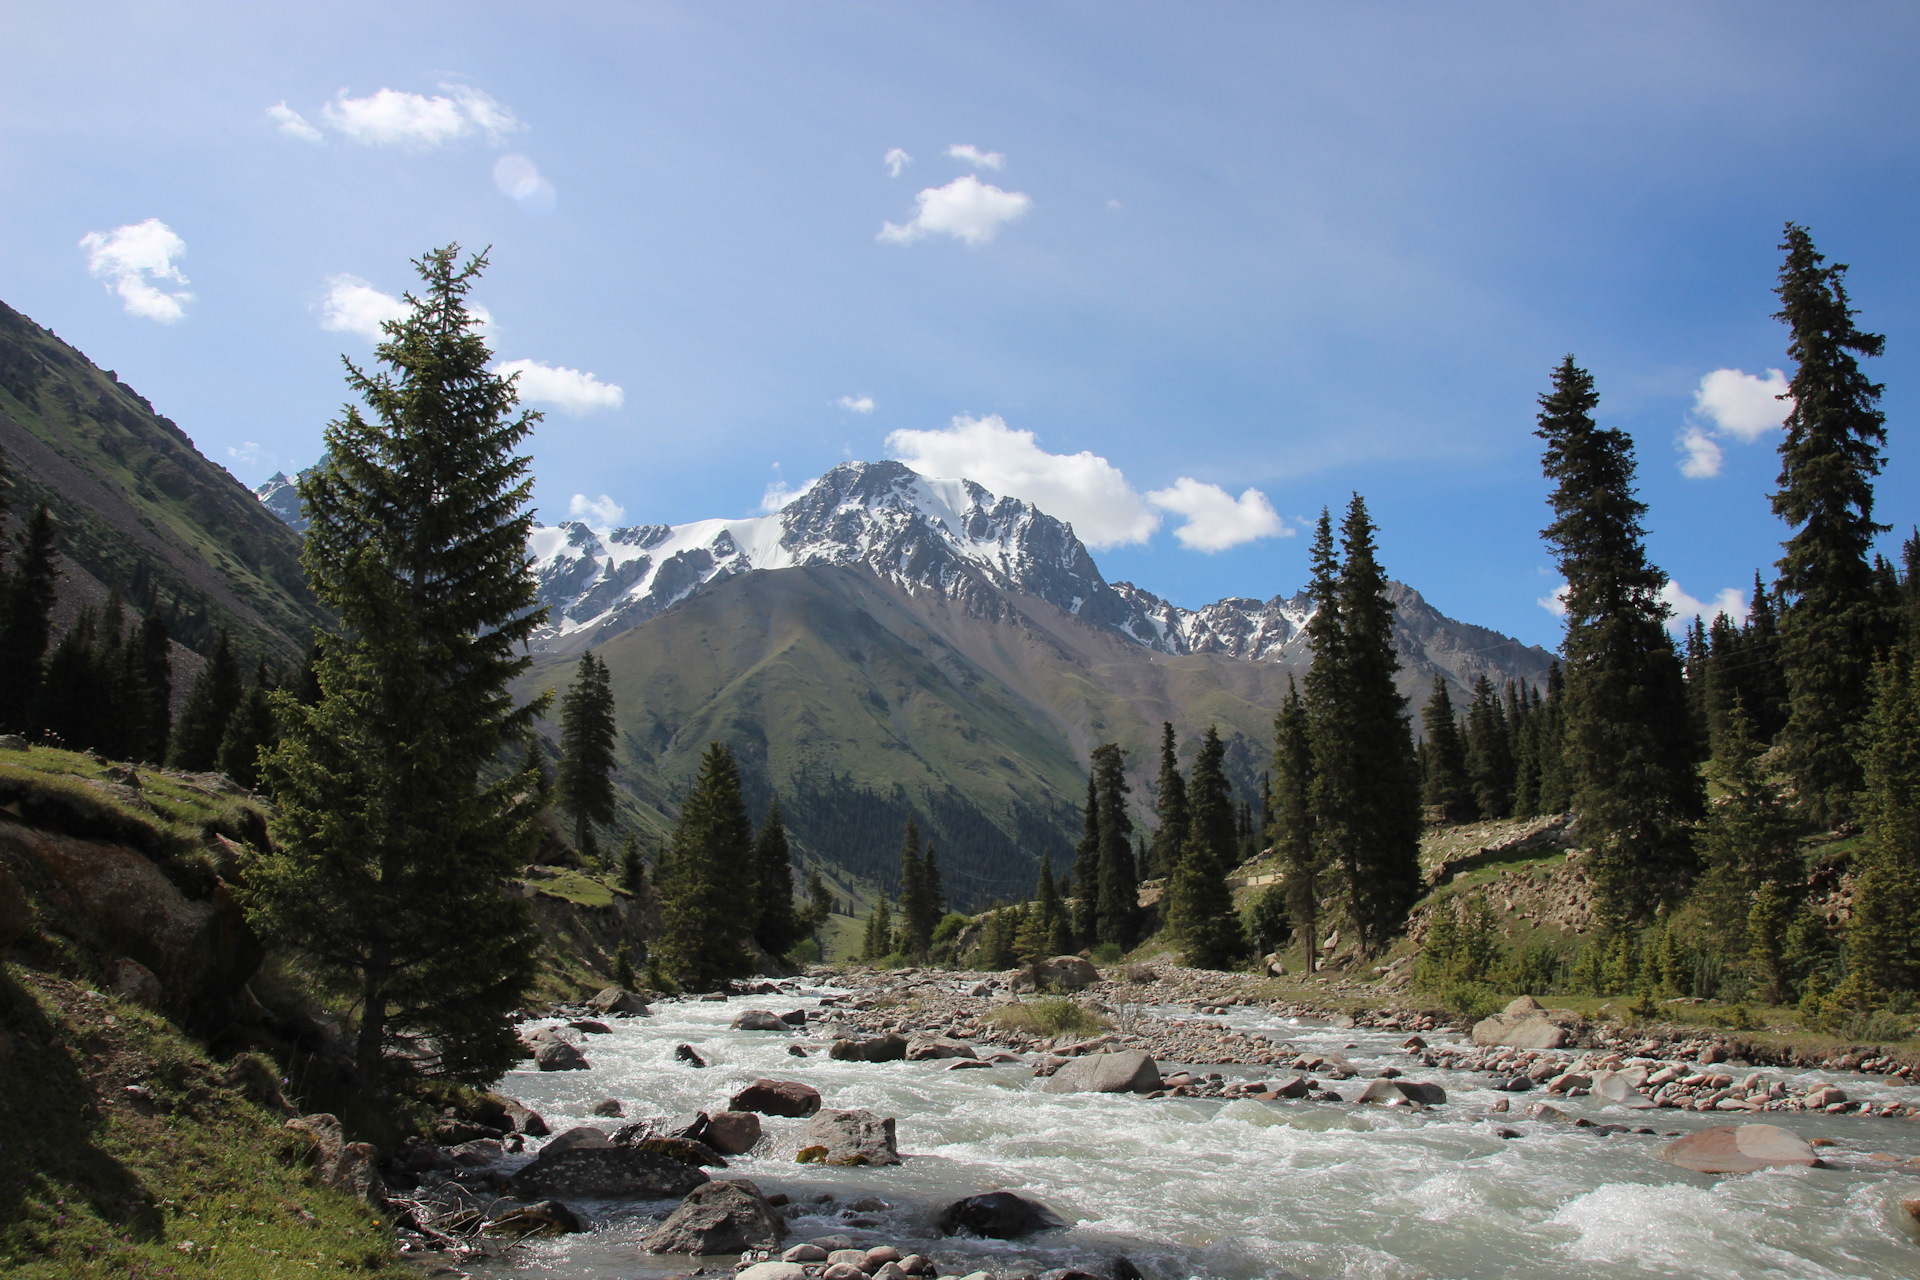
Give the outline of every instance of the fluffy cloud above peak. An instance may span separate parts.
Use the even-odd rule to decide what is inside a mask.
[[[1725,457],[1719,441],[1730,439],[1749,444],[1781,426],[1793,402],[1783,399],[1790,385],[1781,369],[1768,369],[1765,379],[1734,368],[1722,368],[1704,375],[1696,391],[1692,418],[1680,434],[1678,445],[1684,455],[1679,468],[1688,478],[1708,478],[1719,474]]]
[[[442,84],[443,95],[428,96],[384,87],[365,97],[353,98],[343,88],[319,113],[321,124],[347,140],[361,145],[427,149],[479,134],[496,145],[523,127],[511,110],[481,90],[462,84]],[[266,111],[282,132],[307,141],[320,141],[321,131],[282,101]]]
[[[140,223],[120,226],[109,232],[90,232],[79,241],[79,247],[86,251],[88,270],[120,297],[127,314],[170,324],[184,318],[185,306],[194,296],[183,290],[168,292],[158,287],[158,283],[188,283],[175,261],[188,251],[184,240],[156,217]]]
[[[610,497],[604,494],[595,499],[583,494],[573,494],[569,504],[569,514],[576,519],[587,520],[600,527],[616,526],[625,516],[625,508]]]
[[[974,248],[991,242],[1003,226],[1026,215],[1033,203],[1025,193],[1005,191],[980,181],[973,174],[966,174],[943,187],[922,189],[915,198],[918,206],[915,216],[905,224],[884,223],[876,239],[889,243],[908,244],[934,233],[950,235]]]
[[[1086,451],[1071,455],[1049,454],[1039,447],[1034,432],[1010,428],[998,414],[976,419],[962,414],[945,430],[897,430],[887,437],[888,452],[914,470],[932,477],[971,479],[998,494],[1026,499],[1047,513],[1070,523],[1081,540],[1096,548],[1146,542],[1161,523],[1159,515],[1108,460]]]
[[[1006,156],[1002,153],[983,151],[970,144],[955,144],[947,149],[946,154],[950,157],[968,163],[976,169],[987,168],[999,171],[1004,168]]]
[[[1152,491],[1145,496],[1156,506],[1184,517],[1186,522],[1175,531],[1175,537],[1187,549],[1212,553],[1263,538],[1292,535],[1294,531],[1286,526],[1262,491],[1249,487],[1236,499],[1218,485],[1204,483],[1190,477],[1181,477],[1169,488]]]
[[[526,358],[497,364],[494,372],[504,377],[518,376],[517,387],[521,401],[550,405],[570,416],[580,416],[602,409],[617,409],[624,405],[624,391],[620,386],[602,382],[592,373],[565,367],[552,366]]]

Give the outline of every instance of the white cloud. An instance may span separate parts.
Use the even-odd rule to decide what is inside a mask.
[[[287,106],[284,100],[266,109],[266,114],[276,125],[280,132],[304,141],[316,143],[322,141],[322,134],[300,114]]]
[[[790,487],[784,480],[776,480],[767,485],[762,497],[759,508],[762,513],[771,514],[782,509],[810,489],[818,477]]]
[[[1723,463],[1723,452],[1719,444],[1697,425],[1689,425],[1680,435],[1679,446],[1686,455],[1680,465],[1681,473],[1688,478],[1708,478],[1719,474]]]
[[[481,132],[496,144],[523,127],[510,110],[482,91],[465,85],[441,84],[448,96],[428,96],[383,88],[364,98],[350,98],[344,88],[320,112],[322,123],[356,143],[372,146],[396,146],[413,149],[435,147]]]
[[[844,409],[861,414],[871,414],[875,408],[875,402],[871,396],[864,396],[856,397],[843,395],[837,401],[838,405]]]
[[[322,302],[320,323],[323,330],[353,333],[371,342],[380,342],[384,336],[381,326],[384,322],[403,319],[410,310],[403,300],[379,291],[366,281],[352,275],[340,274],[328,278],[326,294]]]
[[[1551,594],[1537,599],[1536,603],[1557,618],[1564,620],[1569,612],[1566,600],[1569,589],[1568,584],[1561,582]]]
[[[230,446],[226,451],[229,457],[249,466],[256,465],[271,457],[257,442],[246,441],[237,449]]]
[[[1752,443],[1769,431],[1780,427],[1791,407],[1791,401],[1780,399],[1788,393],[1788,381],[1780,369],[1768,369],[1765,379],[1735,369],[1723,368],[1709,373],[1703,377],[1695,395],[1695,411],[1713,424],[1717,433],[1732,435],[1747,443]]]
[[[1122,202],[1116,198],[1109,198],[1106,202],[1105,207],[1107,211],[1115,213],[1121,212],[1123,208]]]
[[[1026,499],[1047,513],[1071,523],[1079,537],[1094,548],[1145,542],[1160,525],[1160,516],[1109,461],[1086,450],[1074,455],[1053,455],[1039,449],[1033,432],[1010,429],[998,414],[978,419],[959,415],[946,430],[898,430],[887,436],[887,450],[912,469],[927,476],[971,479],[997,493]]]
[[[156,282],[188,283],[175,261],[187,253],[185,242],[165,224],[152,217],[141,223],[124,225],[106,233],[90,232],[78,242],[87,253],[88,269],[95,277],[103,280],[121,298],[127,314],[164,323],[176,322],[184,317],[184,307],[194,296],[183,290],[168,292],[156,287]]]
[[[884,223],[877,237],[881,241],[906,244],[935,232],[951,235],[974,247],[992,241],[1002,226],[1025,215],[1033,203],[1025,193],[1004,191],[967,174],[942,187],[924,189],[915,197],[919,207],[913,219],[905,224]]]
[[[588,520],[599,526],[616,526],[626,514],[623,506],[604,494],[596,499],[589,499],[586,495],[577,493],[570,498],[569,512],[574,518]]]
[[[1672,614],[1668,620],[1669,629],[1677,633],[1683,632],[1697,615],[1710,622],[1719,614],[1726,613],[1737,625],[1744,623],[1748,613],[1748,600],[1739,588],[1731,587],[1723,588],[1711,600],[1703,601],[1690,595],[1672,579],[1661,588],[1660,599],[1672,609]]]
[[[592,373],[564,367],[551,366],[533,360],[521,359],[498,364],[494,371],[504,378],[518,375],[518,392],[521,400],[553,405],[566,414],[578,416],[601,409],[620,408],[624,403],[624,390],[619,386],[602,382]]]
[[[883,164],[888,168],[890,176],[897,178],[905,168],[913,163],[913,157],[902,148],[895,147],[888,150],[883,158]]]
[[[522,155],[510,154],[501,157],[494,166],[493,175],[497,188],[529,211],[543,213],[551,211],[555,205],[556,195],[552,182],[542,175],[533,161]]]
[[[1293,535],[1262,492],[1250,487],[1236,499],[1219,486],[1182,476],[1170,487],[1149,492],[1146,496],[1154,505],[1184,517],[1185,522],[1174,535],[1187,549],[1212,553],[1262,538]]]
[[[947,149],[948,156],[970,164],[976,169],[987,168],[999,171],[1004,168],[1005,154],[996,152],[984,152],[970,144],[955,144]]]

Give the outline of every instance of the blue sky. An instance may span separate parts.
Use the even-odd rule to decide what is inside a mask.
[[[1889,549],[1920,516],[1920,475],[1908,429],[1920,376],[1915,9],[1892,5],[409,4],[300,6],[8,5],[9,72],[0,90],[0,296],[120,374],[247,483],[310,462],[345,396],[338,357],[370,354],[363,329],[429,245],[492,246],[492,268],[476,296],[492,315],[495,346],[550,412],[532,443],[542,519],[565,519],[576,496],[634,523],[741,514],[844,459],[898,456],[975,471],[1104,537],[1101,566],[1192,607],[1226,594],[1292,593],[1304,580],[1306,519],[1360,490],[1378,521],[1384,564],[1450,614],[1553,645],[1534,401],[1567,351],[1596,374],[1605,420],[1635,435],[1654,557],[1691,599],[1710,600],[1774,560],[1782,533],[1765,500],[1778,466],[1759,382],[1786,362],[1772,294],[1782,222],[1800,220],[1850,276],[1861,325],[1884,334],[1891,459],[1878,491]]]

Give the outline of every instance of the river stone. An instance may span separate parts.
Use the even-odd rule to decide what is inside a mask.
[[[826,1148],[823,1162],[832,1165],[892,1165],[901,1163],[896,1144],[896,1121],[893,1117],[881,1118],[864,1109],[820,1112],[810,1119],[800,1143],[801,1148],[820,1146]]]
[[[941,1210],[937,1220],[937,1227],[944,1236],[964,1234],[997,1239],[1017,1239],[1045,1230],[1065,1228],[1066,1222],[1040,1202],[1006,1191],[998,1191],[966,1197],[950,1203]]]
[[[1594,1077],[1591,1087],[1592,1096],[1610,1104],[1624,1106],[1631,1109],[1652,1109],[1656,1104],[1636,1087],[1629,1073],[1621,1072],[1601,1072]]]
[[[1702,1130],[1667,1145],[1661,1152],[1662,1158],[1681,1167],[1704,1173],[1744,1173],[1767,1167],[1788,1166],[1816,1166],[1819,1162],[1811,1146],[1795,1134],[1778,1126],[1754,1123],[1735,1126],[1719,1126]]]
[[[866,1038],[845,1038],[835,1040],[830,1049],[830,1057],[836,1060],[875,1063],[902,1060],[907,1056],[907,1040],[898,1034],[890,1033],[881,1036]]]
[[[1405,1105],[1409,1103],[1424,1106],[1445,1103],[1445,1091],[1438,1085],[1389,1079],[1375,1079],[1354,1100],[1355,1104]]]
[[[1306,1097],[1310,1091],[1307,1077],[1300,1074],[1293,1074],[1274,1081],[1268,1090],[1278,1098],[1287,1099],[1298,1099]]]
[[[598,992],[588,1003],[589,1007],[602,1014],[626,1014],[630,1016],[646,1016],[651,1011],[641,996],[617,986],[611,986]]]
[[[951,1038],[937,1035],[916,1035],[909,1040],[906,1057],[911,1061],[922,1061],[942,1059],[971,1059],[977,1056],[973,1046],[965,1042]]]
[[[727,1163],[717,1152],[703,1141],[669,1137],[645,1136],[620,1144],[635,1150],[663,1156],[689,1165],[727,1168]]]
[[[1036,963],[1033,968],[1033,974],[1040,988],[1056,988],[1066,991],[1076,991],[1100,981],[1098,969],[1086,959],[1075,956],[1057,956]]]
[[[762,1126],[758,1115],[750,1111],[729,1110],[712,1116],[709,1122],[706,1143],[722,1155],[741,1155],[751,1151],[762,1135]]]
[[[588,1061],[578,1048],[564,1041],[556,1039],[544,1039],[539,1043],[534,1055],[536,1065],[542,1072],[590,1069]]]
[[[1444,1088],[1436,1083],[1403,1080],[1392,1081],[1402,1092],[1412,1100],[1427,1105],[1444,1105],[1447,1100]]]
[[[1125,1092],[1148,1093],[1162,1087],[1156,1062],[1141,1050],[1122,1050],[1115,1052],[1103,1052],[1071,1059],[1045,1082],[1044,1091],[1057,1093],[1080,1092]]]
[[[791,1030],[791,1026],[779,1016],[768,1010],[747,1010],[736,1017],[731,1024],[732,1030],[785,1032]]]
[[[683,1061],[696,1068],[704,1068],[707,1064],[701,1056],[691,1045],[683,1043],[676,1046],[675,1055],[676,1060]]]
[[[740,1112],[753,1112],[791,1118],[806,1117],[818,1112],[821,1106],[821,1096],[814,1087],[799,1082],[759,1079],[733,1095],[728,1104],[729,1110]]]
[[[806,1280],[807,1272],[804,1266],[785,1261],[769,1261],[752,1265],[734,1273],[734,1280]]]
[[[499,1098],[503,1116],[512,1132],[537,1137],[548,1135],[551,1131],[543,1117],[515,1099],[494,1095]]]
[[[792,1246],[781,1255],[784,1262],[804,1264],[825,1262],[828,1257],[828,1251],[816,1244],[808,1242]]]
[[[1557,1049],[1565,1046],[1570,1040],[1570,1032],[1542,1012],[1524,1011],[1496,1015],[1476,1023],[1472,1031],[1473,1043],[1482,1046],[1504,1046],[1534,1050]]]
[[[698,1255],[737,1253],[748,1249],[776,1249],[785,1235],[785,1222],[766,1201],[755,1184],[742,1178],[708,1182],[693,1189],[646,1242],[649,1253],[680,1253]]]
[[[543,1151],[536,1159],[513,1175],[508,1184],[514,1195],[530,1197],[552,1196],[603,1199],[660,1199],[681,1196],[708,1182],[708,1175],[697,1168],[655,1153],[623,1147],[580,1147],[553,1154]]]
[[[616,1145],[604,1130],[593,1126],[580,1126],[565,1131],[549,1140],[541,1149],[540,1155],[558,1154],[570,1149],[598,1149]]]
[[[557,1235],[583,1232],[585,1228],[577,1214],[562,1202],[555,1200],[543,1200],[530,1204],[508,1208],[485,1223],[484,1230],[489,1234],[503,1234],[523,1238],[536,1235]]]

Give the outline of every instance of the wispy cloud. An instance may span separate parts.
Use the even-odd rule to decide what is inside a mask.
[[[604,527],[617,525],[625,516],[625,508],[605,494],[591,500],[584,494],[575,493],[569,500],[569,512],[574,518],[587,520],[596,525]]]
[[[1146,496],[1155,506],[1184,517],[1186,522],[1174,532],[1177,540],[1188,549],[1212,553],[1263,538],[1292,536],[1294,531],[1283,522],[1264,493],[1249,486],[1237,499],[1219,486],[1182,476],[1169,488],[1151,491]]]
[[[1679,436],[1678,445],[1683,455],[1680,465],[1681,473],[1690,478],[1709,478],[1720,473],[1725,457],[1720,441],[1731,439],[1750,444],[1781,426],[1793,403],[1785,397],[1790,386],[1782,370],[1768,369],[1765,379],[1730,367],[1706,373],[1696,391],[1693,414]]]
[[[193,295],[183,290],[166,291],[156,286],[160,283],[188,284],[175,259],[183,257],[188,249],[183,239],[157,218],[149,218],[141,223],[124,225],[109,232],[90,232],[79,241],[79,247],[86,251],[88,270],[121,298],[124,310],[131,315],[170,324],[185,318],[185,305],[193,300]]]
[[[384,87],[365,97],[350,97],[344,88],[320,109],[320,122],[328,129],[359,145],[428,149],[480,134],[496,145],[523,127],[511,110],[481,90],[462,84],[442,84],[443,95],[428,96]],[[285,133],[310,141],[318,141],[319,131],[283,102],[267,111]]]
[[[617,385],[602,382],[592,373],[565,367],[553,366],[527,359],[502,362],[494,370],[503,377],[518,376],[517,387],[521,401],[548,404],[571,416],[579,416],[602,409],[618,409],[624,404],[624,390]]]
[[[1004,168],[1006,158],[1003,153],[983,151],[971,144],[956,144],[949,147],[946,152],[948,156],[972,165],[975,169],[988,168],[999,172]]]
[[[913,163],[913,157],[902,148],[895,147],[888,150],[883,157],[883,164],[888,168],[890,176],[898,178],[905,168]]]
[[[229,457],[247,466],[254,466],[270,459],[272,455],[256,442],[246,441],[238,448],[230,447],[225,451]]]
[[[1024,216],[1032,206],[1032,199],[1024,193],[1004,191],[967,174],[942,187],[924,189],[916,195],[918,210],[907,224],[884,223],[877,237],[882,242],[908,244],[932,233],[948,234],[974,247],[991,242],[1003,226]]]
[[[493,176],[497,189],[515,200],[529,212],[546,213],[554,208],[556,201],[555,189],[551,181],[542,175],[533,161],[524,155],[510,154],[501,157],[494,165]]]
[[[870,396],[862,396],[856,397],[844,395],[838,398],[837,403],[840,407],[849,411],[862,414],[871,414],[875,408],[875,400]]]

